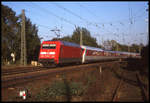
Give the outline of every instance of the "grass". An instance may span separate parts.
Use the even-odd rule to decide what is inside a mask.
[[[67,83],[64,81],[56,81],[54,82],[49,86],[43,89],[37,94],[35,98],[40,101],[41,100],[45,100],[43,101],[47,100],[51,100],[49,101],[54,100],[58,100],[62,98],[60,97],[65,97],[69,95],[70,96],[80,96],[82,95],[84,91],[83,88],[83,84],[80,82],[67,82]]]
[[[84,84],[82,82],[78,82],[72,81],[68,82],[65,78],[65,76],[62,76],[63,79],[61,80],[54,81],[51,85],[46,87],[42,89],[41,90],[35,97],[36,100],[39,101],[62,101],[66,99],[67,98],[71,99],[69,98],[74,97],[80,97],[84,95],[84,94],[87,90],[90,85],[94,82],[95,82],[96,78],[94,75],[91,74],[86,77],[87,81],[86,85],[82,85]]]
[[[72,96],[78,96],[82,95],[84,91],[83,91],[82,87],[83,87],[82,83],[72,82],[68,84],[69,86],[69,88],[67,88],[66,84],[65,85],[64,81],[55,81],[52,85],[41,90],[40,93],[37,94],[36,99],[39,100],[51,100],[49,101],[54,100],[58,100],[62,98],[60,97],[64,97],[67,96],[68,92],[68,90],[66,89],[70,89],[69,95]]]

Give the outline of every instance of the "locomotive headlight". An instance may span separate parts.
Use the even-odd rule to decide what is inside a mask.
[[[55,52],[49,52],[49,54],[55,54]]]
[[[46,52],[42,52],[39,54],[46,54]]]

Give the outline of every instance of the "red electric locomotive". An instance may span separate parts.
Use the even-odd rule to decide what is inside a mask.
[[[43,41],[43,43],[41,45],[39,57],[39,62],[45,66],[53,64],[61,64],[68,63],[81,62],[82,58],[82,47],[81,49],[80,45],[73,43],[62,41]]]

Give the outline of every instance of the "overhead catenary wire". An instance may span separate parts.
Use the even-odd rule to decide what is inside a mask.
[[[82,17],[63,7],[63,6],[57,4],[55,4],[57,7],[62,8],[64,10],[70,13],[73,15],[87,22],[86,23],[91,23],[92,25],[93,23],[90,22],[84,19]],[[94,24],[94,26],[98,27],[98,24],[97,23]],[[61,17],[58,18],[63,19]],[[112,23],[109,23],[109,24],[112,24]],[[117,21],[120,22],[120,21]],[[56,15],[55,15],[56,16]],[[104,24],[103,24],[104,25]],[[104,27],[104,26],[103,27]],[[110,31],[109,32],[110,32]]]
[[[94,14],[96,13],[94,13],[89,9],[84,6],[80,3],[78,3],[80,7],[84,8],[84,9],[95,18],[95,17],[100,18],[96,15]],[[85,9],[85,8],[86,8],[87,9]]]
[[[83,21],[87,23],[88,24],[98,27],[98,25],[94,23],[89,21],[90,20],[87,20],[84,18],[75,13],[68,9],[59,4],[54,3],[54,5],[55,5],[60,8],[69,13],[79,18]]]
[[[79,6],[84,8],[86,11],[94,17],[94,16],[98,17],[96,15],[84,6],[79,3]],[[104,25],[109,24],[113,27],[116,27],[111,25],[113,24],[110,22],[106,22],[108,23],[96,23],[98,24],[96,25],[101,24],[103,25],[103,29],[104,29]],[[116,21],[119,23],[123,26],[125,25],[121,22],[123,21]],[[114,28],[118,31],[119,31],[119,28]],[[107,28],[107,30],[110,34],[110,30],[109,32]],[[87,9],[85,9],[85,8],[86,8]]]
[[[89,23],[90,23],[95,26],[99,24],[103,24],[107,25],[105,24],[116,23],[120,23],[120,21],[122,25],[122,22],[124,22],[128,20],[129,19],[125,19],[114,21],[108,22],[96,23],[92,23],[82,17],[77,14],[76,14],[73,12],[65,8],[61,5],[54,3],[56,6],[62,9],[63,9],[69,13],[70,13],[75,16]],[[91,13],[93,11],[88,11],[89,9],[86,11]],[[93,12],[92,15],[95,15]],[[58,16],[61,18],[63,17]],[[79,4],[80,5],[81,7],[81,4]],[[136,17],[132,17],[135,18],[136,18]],[[138,17],[140,16],[136,16]],[[32,2],[31,1],[31,3],[32,3]],[[85,7],[86,6],[84,6],[84,7]],[[53,12],[53,14],[54,14],[54,13]],[[56,14],[55,13],[55,15],[56,15]],[[97,16],[96,15],[96,17],[97,17]],[[83,5],[82,5],[82,6],[83,6]]]
[[[61,5],[54,3],[54,5],[58,7],[71,14],[79,18],[83,21],[87,23],[88,24],[93,25],[99,28],[97,24],[92,24],[94,23],[90,22],[77,14],[66,8]]]
[[[100,18],[97,15],[96,16],[94,12],[92,12],[90,9],[86,8],[86,6],[81,5],[81,3],[79,3],[79,6],[85,9],[84,10],[86,10],[88,13],[94,17]],[[98,23],[98,22],[96,24],[102,24],[103,25],[103,24],[110,24],[111,22],[101,22],[101,23]],[[85,8],[86,8],[86,9]]]
[[[72,22],[64,18],[57,15],[49,10],[45,9],[38,5],[34,3],[30,3],[33,5],[41,9],[41,10],[52,16],[55,16],[56,17],[62,21],[63,21],[74,26],[75,24]],[[44,25],[37,25],[48,29],[51,29],[51,27]],[[60,31],[60,32],[64,33],[61,31]],[[49,14],[49,13],[50,13],[51,14]]]
[[[100,27],[98,23],[94,23],[92,22],[92,23],[77,14],[71,11],[68,11],[68,14],[70,12],[70,14],[74,15],[75,16],[81,19],[83,21],[87,23],[91,23],[93,25],[94,24],[94,27],[97,27],[98,24],[99,28],[102,28],[103,27],[103,29],[105,29],[107,31],[112,34],[113,32],[109,31],[106,27],[101,25]],[[70,22],[67,22],[67,21],[70,21],[65,18],[63,18],[63,17],[59,16],[54,13],[52,13],[52,15],[60,19],[60,20],[62,20],[62,21],[66,22],[74,26],[75,24],[73,23],[72,22],[70,23]],[[51,11],[49,12],[49,10],[43,8],[42,10],[44,10],[45,12],[49,12],[50,13]],[[121,23],[125,21],[122,21],[120,22],[119,20],[118,23],[120,23],[121,25],[123,24],[123,25],[125,25],[124,23]],[[113,23],[109,23],[109,25],[112,24],[114,25]],[[117,32],[119,29],[116,28]],[[132,20],[134,16],[132,16]],[[64,7],[62,6],[60,7],[62,9],[61,7]],[[106,25],[106,24],[103,24],[103,25]],[[115,27],[115,26],[112,26],[112,27]],[[55,15],[53,15],[53,14],[55,14]],[[130,20],[131,21],[131,19]],[[58,5],[58,4],[57,4]],[[39,6],[39,5],[38,6]],[[64,9],[64,8],[63,9]],[[66,10],[66,9],[65,9]],[[68,9],[67,9],[68,10]],[[51,15],[51,14],[50,14]],[[137,16],[138,17],[138,16]],[[65,20],[66,19],[66,20]],[[66,21],[67,20],[67,21]],[[46,27],[45,28],[46,28]]]
[[[104,22],[103,23],[101,22],[101,23],[97,23],[98,24],[104,25],[104,24],[106,25],[106,24],[118,23],[121,24],[122,26],[124,26],[124,23],[121,22],[129,22],[127,21],[128,19],[124,19],[124,20],[118,20],[118,21],[114,21],[114,22],[105,22],[105,23]],[[95,15],[97,17],[93,12],[92,12],[84,6],[79,3],[79,6],[83,8],[94,17]],[[133,22],[133,18],[135,23],[135,18],[141,17],[140,16],[133,16],[131,15],[132,21],[131,21],[131,19],[130,19],[130,22]],[[117,31],[119,30],[116,27]],[[113,26],[114,28],[115,26]],[[86,9],[85,8],[86,8]],[[140,10],[141,10],[141,9]],[[132,11],[131,11],[132,12]],[[132,13],[131,13],[132,14]],[[126,20],[126,21],[125,21]]]
[[[136,15],[138,14],[143,10],[143,8],[140,8],[135,12],[137,13],[134,13],[134,16],[138,16]],[[146,8],[144,8],[144,9],[146,10]]]
[[[100,29],[99,25],[96,23],[94,23],[90,22],[82,17],[71,11],[61,5],[57,4],[55,4],[56,6],[60,8],[73,15],[79,18],[84,21],[88,24],[90,24],[98,28],[99,29]],[[107,30],[109,32],[112,34],[113,33]]]
[[[36,4],[31,2],[33,4],[37,6],[43,10],[43,11],[47,12],[56,17],[60,19],[61,20],[65,21],[66,22],[73,25],[74,27],[75,24],[68,20],[64,18],[57,15],[49,10],[45,9],[40,6]]]
[[[87,22],[89,21],[86,20],[80,16],[76,14],[70,10],[66,8],[61,5],[55,3],[53,4],[60,8],[73,15]]]

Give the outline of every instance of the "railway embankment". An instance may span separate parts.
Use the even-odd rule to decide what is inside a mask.
[[[42,76],[38,79],[34,79],[29,82],[28,82],[13,86],[9,86],[8,88],[2,88],[2,101],[132,101],[149,101],[149,98],[146,97],[150,94],[146,94],[144,89],[148,90],[149,88],[148,78],[147,77],[140,74],[140,69],[142,68],[139,63],[138,60],[128,59],[128,60],[120,62],[106,63],[99,63],[95,65],[93,64],[87,64],[87,66],[80,67],[76,66],[72,67],[57,68],[58,73],[52,73],[48,75]],[[18,95],[19,91],[24,89],[28,91],[26,100],[24,100],[20,97]],[[139,73],[140,77],[140,82],[137,78],[136,73]],[[68,68],[71,68],[68,70],[64,70]],[[52,69],[53,71],[56,69]]]

